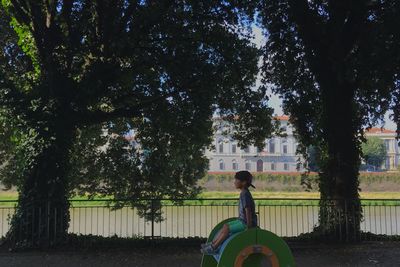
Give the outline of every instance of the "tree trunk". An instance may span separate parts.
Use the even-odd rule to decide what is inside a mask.
[[[56,117],[52,122],[51,130],[43,133],[37,140],[43,140],[47,144],[33,160],[34,164],[27,173],[26,179],[21,189],[19,189],[19,197],[16,211],[11,220],[11,227],[7,235],[7,239],[11,246],[16,248],[31,247],[53,246],[62,242],[66,239],[69,222],[69,203],[67,198],[68,192],[66,179],[68,158],[73,136],[73,128],[61,117]]]
[[[358,178],[359,174],[360,156],[360,145],[357,135],[357,116],[354,106],[354,91],[351,85],[347,83],[333,82],[331,78],[329,87],[327,85],[323,91],[323,98],[325,109],[323,112],[323,128],[326,144],[327,159],[321,167],[320,178],[320,193],[321,191],[319,226],[323,234],[328,236],[335,240],[342,241],[349,241],[358,240],[360,235],[360,224],[362,213],[358,191],[359,183]]]

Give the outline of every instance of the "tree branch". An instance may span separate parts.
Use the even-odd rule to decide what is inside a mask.
[[[76,117],[80,119],[78,119],[78,124],[95,124],[107,121],[118,118],[130,118],[135,117],[142,116],[145,109],[153,104],[172,96],[179,94],[181,92],[178,90],[162,95],[149,99],[142,101],[138,104],[129,108],[118,108],[111,112],[107,112],[96,110],[98,111],[89,111],[84,113],[76,114]]]
[[[32,31],[32,29],[30,26],[31,18],[28,11],[26,10],[27,8],[27,6],[22,4],[20,1],[16,0],[11,0],[11,3],[13,8],[14,14],[16,18],[20,23],[25,25],[28,26]]]
[[[356,3],[351,2],[350,13],[347,20],[344,24],[343,29],[343,34],[341,40],[343,43],[343,56],[346,57],[351,51],[356,43],[358,38],[359,38],[361,33],[364,28],[362,24],[366,18],[367,13],[368,9],[365,1],[356,1]]]
[[[126,31],[127,25],[127,24],[129,20],[132,16],[134,12],[138,6],[138,1],[129,1],[128,7],[126,9],[125,13],[120,20],[120,22],[119,31],[122,32]]]
[[[46,13],[46,27],[48,28],[52,27],[55,18],[56,12],[56,4],[54,0],[47,0],[45,1]]]
[[[320,26],[322,24],[322,20],[315,14],[313,14],[308,5],[307,0],[289,0],[289,6],[294,20],[298,26],[299,32],[302,38],[305,45],[313,50],[315,55],[320,55],[323,48],[322,41],[323,37],[323,32]]]

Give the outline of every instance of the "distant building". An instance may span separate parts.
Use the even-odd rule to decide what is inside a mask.
[[[221,118],[215,118],[214,120],[217,127],[213,141],[216,149],[212,151],[206,149],[206,155],[209,159],[209,172],[230,172],[240,170],[248,170],[254,172],[296,172],[297,161],[300,157],[295,154],[298,143],[293,135],[293,128],[288,122],[289,116],[278,116],[277,118],[280,122],[284,132],[286,132],[287,137],[273,137],[266,140],[264,149],[258,150],[256,146],[251,146],[243,148],[238,146],[237,142],[231,138],[222,135],[222,131],[228,126],[223,122]],[[301,167],[300,171],[304,171]]]
[[[366,136],[375,136],[381,138],[379,139],[383,139],[386,147],[387,154],[385,162],[382,164],[381,169],[385,170],[390,171],[398,170],[398,167],[400,163],[400,147],[397,142],[395,138],[396,138],[396,131],[386,129],[382,128],[383,129],[379,128],[373,127],[375,128],[372,128],[366,132]]]
[[[298,143],[293,134],[293,127],[288,123],[289,117],[285,115],[275,117],[281,122],[281,127],[286,131],[287,137],[275,137],[265,140],[265,147],[260,152],[255,146],[251,146],[244,148],[239,147],[236,141],[231,138],[222,135],[222,131],[228,126],[223,122],[221,118],[215,118],[214,120],[217,127],[213,141],[216,150],[206,150],[206,155],[209,160],[209,172],[233,172],[239,170],[248,170],[254,172],[301,172],[305,170],[301,167],[298,171],[296,167],[298,160],[302,160],[301,156],[295,154]],[[387,157],[381,168],[383,170],[392,171],[397,170],[400,163],[400,148],[395,139],[397,133],[391,130],[376,128],[372,128],[366,132],[366,136],[376,136],[384,140],[387,151]]]
[[[205,154],[209,160],[209,172],[234,172],[238,170],[248,170],[254,172],[300,172],[304,171],[301,165],[299,170],[297,170],[297,162],[304,159],[295,153],[298,145],[297,141],[293,135],[293,127],[290,125],[288,116],[284,115],[275,117],[280,121],[281,127],[287,136],[285,137],[274,137],[265,140],[265,147],[260,151],[254,146],[242,148],[238,146],[237,141],[228,136],[221,135],[225,129],[230,126],[220,118],[214,118],[214,126],[217,128],[213,139],[215,150],[205,150]],[[390,171],[398,170],[400,163],[400,147],[396,141],[396,132],[392,130],[378,128],[374,127],[366,132],[366,136],[376,136],[384,140],[387,152],[387,158],[380,169]],[[132,133],[124,137],[133,145],[140,149],[140,145],[136,142],[134,134]]]

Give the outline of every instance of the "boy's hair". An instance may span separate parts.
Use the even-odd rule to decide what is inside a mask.
[[[245,181],[247,182],[247,186],[252,186],[254,189],[255,187],[252,183],[252,181],[253,177],[249,171],[243,170],[244,171],[239,171],[235,173],[235,179],[237,179],[241,181]]]

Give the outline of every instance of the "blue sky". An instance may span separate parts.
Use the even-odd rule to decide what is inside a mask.
[[[283,114],[281,106],[282,102],[279,98],[278,95],[276,95],[271,92],[269,92],[270,99],[269,106],[274,108],[275,112],[278,116]],[[261,28],[260,28],[255,25],[252,26],[255,38],[254,39],[255,44],[259,47],[262,45],[265,40],[264,36],[263,36]],[[385,115],[385,124],[383,125],[377,125],[375,126],[380,127],[382,126],[387,129],[396,130],[396,126],[394,122],[389,118],[389,115],[393,112],[387,112]]]

